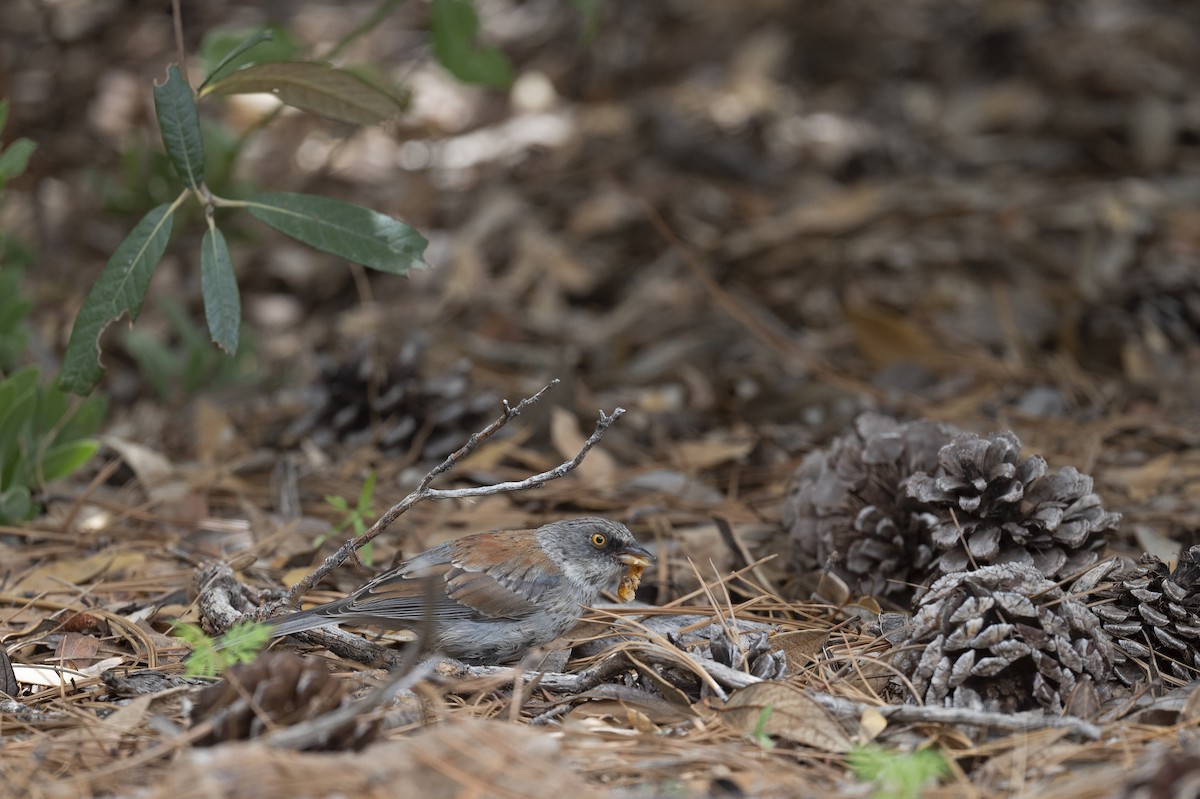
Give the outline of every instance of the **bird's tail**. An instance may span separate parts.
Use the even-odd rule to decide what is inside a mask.
[[[327,606],[319,606],[315,608],[286,615],[275,617],[265,620],[272,628],[271,633],[272,637],[280,637],[310,630],[337,623],[323,612],[327,610]]]

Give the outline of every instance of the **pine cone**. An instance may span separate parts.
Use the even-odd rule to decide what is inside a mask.
[[[901,423],[880,414],[868,413],[855,420],[855,432],[835,440],[828,449],[811,452],[795,472],[782,510],[784,524],[789,532],[793,567],[802,574],[822,566],[867,595],[907,594],[911,585],[925,580],[935,553],[930,544],[928,528],[938,520],[904,492],[904,482],[911,474],[936,469],[938,452],[957,432],[954,428],[926,420]]]
[[[932,544],[943,553],[938,558],[938,569],[945,574],[994,563],[1024,563],[1034,565],[1044,576],[1053,577],[1077,573],[1097,562],[1107,532],[1116,528],[1120,515],[1103,511],[1098,496],[1092,493],[1092,479],[1070,466],[1047,474],[1045,461],[1038,456],[1020,457],[1020,441],[1010,430],[983,438],[963,432],[939,451],[937,471],[915,473],[906,483],[907,496],[939,516],[931,531]]]
[[[1013,712],[1039,707],[1060,713],[1078,684],[1091,680],[1102,698],[1107,692],[1114,659],[1113,643],[1087,605],[1066,596],[1062,589],[1029,565],[1013,563],[948,574],[937,580],[919,600],[909,636],[896,663],[910,677],[920,699],[929,704]]]
[[[1200,584],[1200,546],[1194,546],[1183,553],[1177,566],[1172,570],[1160,559],[1148,554],[1142,556],[1140,567],[1113,571],[1114,584],[1092,594],[1103,601],[1093,604],[1093,610],[1129,660],[1117,668],[1117,676],[1128,686],[1140,681],[1163,679],[1172,684],[1185,684],[1200,679]]]
[[[338,708],[351,699],[346,684],[331,675],[322,663],[285,652],[264,652],[252,663],[235,665],[227,669],[225,679],[200,691],[191,715],[193,725],[209,719],[214,723],[213,732],[198,741],[198,745],[210,745],[230,740],[242,740],[257,737],[273,727],[288,726],[320,716]],[[379,730],[379,720],[367,723],[352,720],[326,733],[323,740],[309,748],[320,750],[360,749],[372,740]]]
[[[324,364],[310,411],[290,425],[284,436],[285,445],[309,437],[326,449],[336,442],[355,447],[372,441],[385,456],[406,456],[419,435],[423,436],[422,453],[428,459],[440,459],[454,450],[465,437],[479,428],[495,413],[500,401],[492,391],[472,391],[469,376],[469,363],[462,360],[445,373],[429,376],[423,368],[425,341],[419,337],[409,341],[391,364],[383,365],[361,348],[345,360]]]
[[[719,630],[710,637],[708,653],[712,660],[735,669],[742,670],[764,680],[781,680],[787,675],[787,655],[781,650],[771,649],[768,632],[762,630],[745,633],[740,636],[740,642],[735,644],[724,630]]]
[[[1111,287],[1099,293],[1098,302],[1087,308],[1080,316],[1080,353],[1089,365],[1144,372],[1149,368],[1166,377],[1180,377],[1194,373],[1196,359],[1200,352],[1200,275],[1190,259],[1152,248],[1145,257],[1138,259]]]

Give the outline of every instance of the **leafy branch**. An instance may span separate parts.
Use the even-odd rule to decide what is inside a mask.
[[[152,276],[170,241],[174,217],[188,199],[194,199],[204,208],[207,228],[201,243],[201,287],[209,333],[215,343],[232,356],[238,350],[241,308],[234,264],[214,214],[216,208],[244,208],[255,218],[289,236],[333,255],[398,276],[426,266],[423,260],[427,239],[407,224],[376,211],[329,198],[291,193],[264,193],[242,201],[213,194],[205,182],[205,154],[195,94],[179,65],[170,65],[165,82],[154,87],[154,104],[164,147],[184,188],[173,202],[158,205],[143,217],[111,256],[77,314],[59,379],[61,389],[86,395],[101,378],[98,341],[106,327],[126,315],[136,322]],[[268,91],[287,104],[333,119],[354,124],[374,124],[393,117],[402,107],[401,101],[352,73],[327,64],[298,61],[252,64],[222,75],[232,61],[270,38],[262,31],[245,38],[204,80],[202,95]]]

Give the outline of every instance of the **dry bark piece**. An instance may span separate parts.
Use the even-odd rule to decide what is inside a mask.
[[[863,594],[903,596],[911,592],[911,586],[924,580],[935,557],[927,529],[939,520],[905,492],[904,481],[916,472],[935,470],[939,451],[958,432],[954,427],[925,420],[903,423],[876,413],[867,413],[855,420],[854,432],[836,439],[828,449],[811,452],[794,473],[782,511],[784,524],[789,533],[792,567],[802,573],[823,567]]]
[[[224,679],[200,692],[192,713],[193,725],[207,720],[213,723],[213,732],[197,741],[197,745],[210,745],[227,741],[255,738],[274,728],[288,726],[320,716],[345,704],[351,697],[345,683],[334,677],[322,663],[287,652],[264,652],[253,663],[236,665],[229,668]],[[311,749],[324,750],[360,749],[374,738],[379,728],[379,720],[366,723],[353,720],[334,729]]]
[[[1029,564],[1009,563],[949,574],[936,581],[920,599],[907,639],[901,644],[897,664],[910,678],[924,704],[1008,712],[1040,708],[1059,714],[1079,683],[1093,681],[1102,701],[1106,696],[1117,654],[1099,619],[1085,604],[1067,596],[1062,589]]]
[[[1117,676],[1126,686],[1148,680],[1164,679],[1173,684],[1185,684],[1200,678],[1200,587],[1196,584],[1200,575],[1200,546],[1193,546],[1183,553],[1174,570],[1154,555],[1143,554],[1140,567],[1114,562],[1109,576],[1113,583],[1096,591],[1093,596],[1102,601],[1093,602],[1095,614],[1100,617],[1104,629],[1113,636],[1117,645],[1129,658],[1117,667]],[[1087,586],[1074,586],[1078,592]]]

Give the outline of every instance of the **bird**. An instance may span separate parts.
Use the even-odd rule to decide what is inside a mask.
[[[427,617],[433,622],[428,649],[470,664],[495,664],[515,660],[533,648],[562,636],[578,622],[584,607],[593,604],[604,589],[620,578],[619,594],[623,600],[631,599],[643,569],[655,558],[623,524],[604,518],[586,517],[556,521],[532,530],[481,532],[444,543],[411,558],[372,579],[347,597],[302,611],[268,619],[274,638],[335,624],[350,623],[389,629],[419,629]]]

